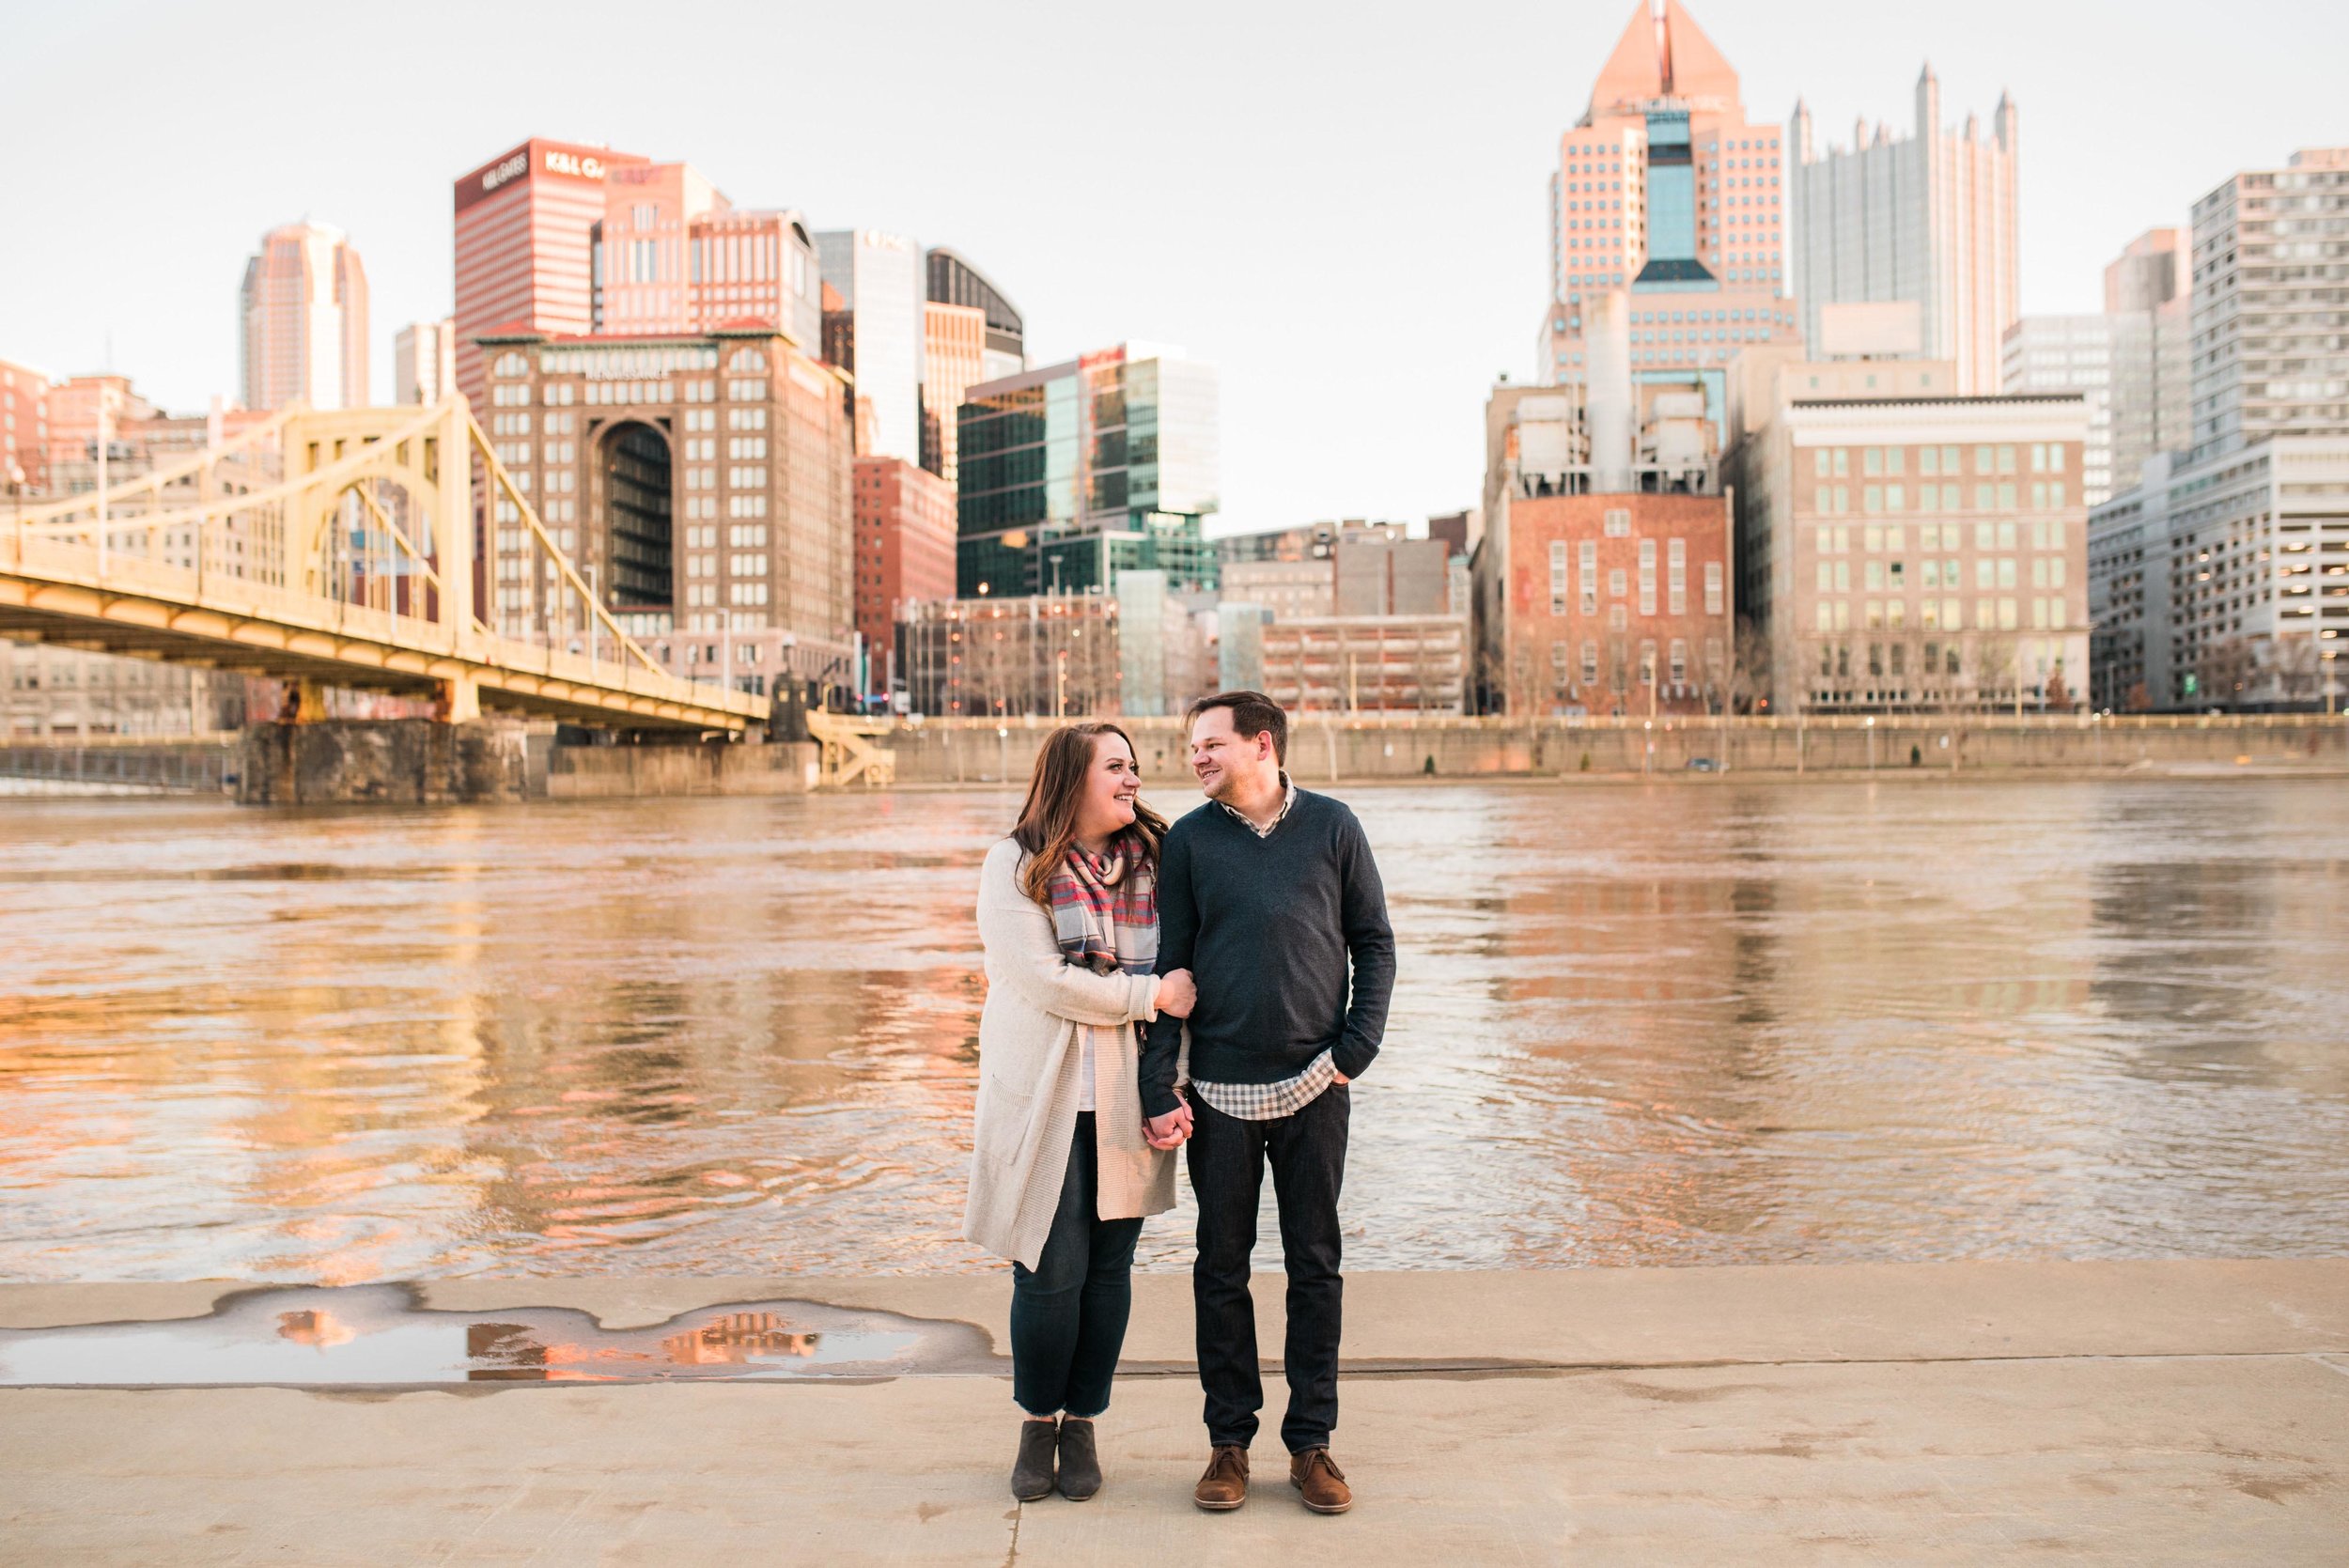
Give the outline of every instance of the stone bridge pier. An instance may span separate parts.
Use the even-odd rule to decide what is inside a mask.
[[[479,720],[447,722],[428,719],[325,721],[252,724],[243,733],[236,789],[239,803],[259,805],[352,803],[426,804],[521,800],[531,794],[528,735],[521,724]]]

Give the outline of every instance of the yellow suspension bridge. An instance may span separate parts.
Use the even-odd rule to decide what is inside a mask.
[[[0,513],[0,635],[295,682],[301,717],[319,717],[318,688],[332,686],[428,697],[451,722],[499,710],[609,728],[741,732],[767,721],[769,698],[669,675],[629,635],[553,537],[500,463],[460,396],[433,406],[327,411],[292,407],[226,441],[118,485]],[[542,585],[534,624],[492,628],[475,607],[475,564],[485,583],[519,578]],[[496,525],[476,525],[476,497],[500,504]]]

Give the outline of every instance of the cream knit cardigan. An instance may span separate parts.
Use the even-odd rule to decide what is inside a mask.
[[[1119,1219],[1164,1212],[1174,1205],[1174,1152],[1152,1150],[1143,1140],[1134,1021],[1155,1017],[1156,976],[1097,972],[1066,963],[1049,913],[1019,889],[1019,871],[1026,857],[1017,843],[1007,838],[990,850],[982,872],[977,908],[988,987],[979,1031],[980,1073],[975,1110],[975,1137],[963,1235],[991,1252],[1036,1268],[1059,1204],[1081,1099],[1083,1030],[1091,1030],[1096,1060],[1096,1131],[1098,1158],[1097,1218]]]

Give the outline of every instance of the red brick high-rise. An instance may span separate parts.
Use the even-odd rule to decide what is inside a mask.
[[[583,334],[593,331],[592,231],[606,214],[606,170],[650,162],[641,156],[592,146],[533,138],[464,175],[455,184],[455,310],[457,382],[478,412],[483,409],[486,376],[477,334],[506,327],[555,334]]]
[[[1628,400],[1624,381],[1610,376],[1586,397],[1581,388],[1499,387],[1487,407],[1486,527],[1475,557],[1484,710],[1512,715],[1590,715],[1641,718],[1716,712],[1733,702],[1732,532],[1701,381],[1693,374],[1686,383],[1644,385]]]
[[[49,379],[41,372],[12,362],[0,361],[0,492],[15,489],[37,492],[46,488]]]
[[[954,485],[900,458],[879,456],[857,458],[854,464],[855,591],[856,625],[870,652],[870,686],[885,691],[893,673],[897,606],[908,600],[941,601],[956,598],[957,494]]]

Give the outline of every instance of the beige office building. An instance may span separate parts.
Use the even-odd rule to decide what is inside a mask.
[[[2104,308],[2111,342],[2111,466],[2114,493],[2137,485],[2146,460],[2158,454],[2184,450],[2190,444],[2191,247],[2188,231],[2181,227],[2154,228],[2133,240],[2106,270]]]
[[[2279,435],[2349,436],[2349,147],[2298,150],[2282,168],[2243,171],[2207,193],[2193,208],[2192,343],[2192,449],[2197,460]]]
[[[1750,623],[1748,660],[1776,711],[1882,712],[2066,707],[2087,695],[2086,510],[2080,485],[2089,415],[2077,392],[1964,396],[1951,391],[1958,373],[1948,362],[1891,361],[1821,363],[1757,355],[1738,365],[1733,403],[1738,612]]]
[[[737,330],[629,337],[484,333],[489,407],[480,413],[497,457],[561,548],[594,582],[619,624],[674,673],[689,678],[725,678],[739,690],[768,694],[781,675],[847,686],[853,682],[854,573],[850,449],[839,374],[802,352],[781,328],[762,320]],[[576,594],[537,564],[517,509],[502,495],[494,501],[493,567],[481,612],[502,634],[583,647],[590,634]]]
[[[435,321],[417,321],[403,328],[396,334],[394,402],[400,404],[433,405],[456,389],[455,369],[456,333],[453,318]]]

